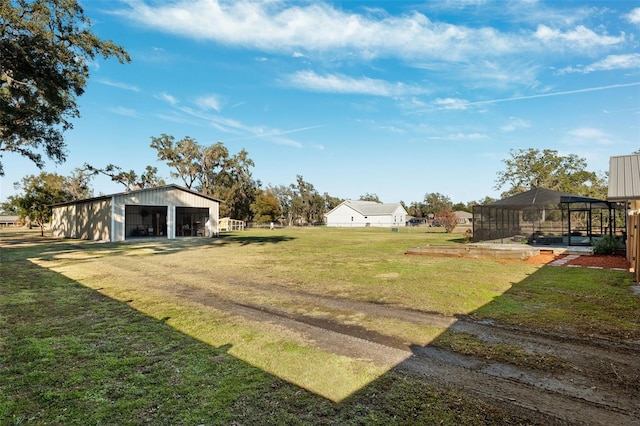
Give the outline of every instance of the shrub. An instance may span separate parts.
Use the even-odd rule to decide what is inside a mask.
[[[594,243],[594,254],[614,254],[619,247],[619,242],[617,237],[610,235],[606,235],[600,240]]]
[[[457,217],[452,210],[445,210],[435,213],[434,220],[441,222],[440,223],[445,229],[447,233],[451,233],[457,225]]]

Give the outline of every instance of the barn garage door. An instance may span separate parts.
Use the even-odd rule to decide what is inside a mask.
[[[176,207],[176,237],[199,236],[203,237],[206,236],[206,225],[209,218],[209,208],[183,207]]]
[[[167,237],[167,206],[153,206],[125,205],[125,238],[136,238],[153,237],[158,238]]]

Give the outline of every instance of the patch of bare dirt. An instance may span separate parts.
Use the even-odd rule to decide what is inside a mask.
[[[629,269],[630,265],[623,255],[580,255],[573,259],[567,261],[564,265],[586,267],[590,267],[608,269]],[[539,265],[548,264],[559,259],[566,258],[568,255],[555,255],[551,253],[543,253],[529,258],[523,261],[528,264]]]
[[[617,269],[629,269],[630,265],[628,261],[622,255],[594,255],[592,256],[580,256],[566,263],[567,265],[587,267],[596,267],[608,269],[616,268]]]
[[[538,255],[527,258],[527,259],[523,261],[528,264],[537,265],[541,265],[550,263],[557,259],[558,259],[559,256],[557,256],[551,253],[541,253]]]

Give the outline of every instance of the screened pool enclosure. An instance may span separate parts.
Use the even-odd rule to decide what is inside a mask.
[[[591,245],[604,235],[624,236],[626,228],[626,212],[622,204],[541,188],[536,188],[490,204],[473,207],[473,241],[524,242],[537,245],[565,245],[572,246]]]

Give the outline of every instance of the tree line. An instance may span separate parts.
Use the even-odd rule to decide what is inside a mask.
[[[246,149],[232,155],[221,141],[207,147],[188,136],[178,141],[172,136],[163,134],[158,137],[152,137],[150,146],[156,150],[158,161],[164,161],[170,168],[171,179],[179,180],[186,188],[223,200],[220,209],[220,216],[258,223],[278,222],[283,225],[323,223],[324,215],[345,200],[319,191],[301,175],[297,175],[295,183],[263,187],[261,181],[254,179],[251,169],[255,166]],[[166,180],[158,174],[157,167],[147,165],[143,172],[127,171],[111,163],[103,167],[87,164],[81,168],[75,169],[70,176],[60,176],[54,173],[43,172],[39,175],[26,176],[15,188],[22,192],[8,198],[0,207],[6,212],[29,218],[40,226],[48,222],[48,205],[92,197],[91,181],[94,176],[102,174],[123,185],[124,192],[163,185]],[[494,189],[509,188],[501,194],[505,197],[536,187],[540,187],[602,199],[606,198],[606,177],[584,170],[585,160],[574,155],[562,156],[555,150],[511,150],[510,157],[504,160],[505,170],[499,172]],[[410,215],[417,218],[440,218],[446,223],[454,221],[450,212],[459,210],[471,212],[474,205],[488,204],[497,200],[487,196],[475,201],[453,203],[449,196],[436,192],[428,192],[422,200],[409,203],[400,202]],[[364,193],[359,200],[382,202],[375,193]]]

